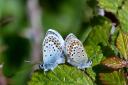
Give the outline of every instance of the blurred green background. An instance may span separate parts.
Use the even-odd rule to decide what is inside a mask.
[[[70,33],[74,33],[78,38],[83,43],[85,48],[87,48],[87,53],[92,60],[93,62],[93,66],[94,66],[100,63],[100,61],[111,55],[116,55],[117,51],[113,50],[111,45],[115,45],[114,41],[116,36],[117,36],[118,32],[116,32],[114,36],[112,38],[112,42],[109,42],[110,35],[111,35],[110,31],[112,27],[112,23],[116,23],[116,25],[118,21],[121,24],[116,27],[117,29],[120,28],[125,32],[128,32],[126,21],[128,21],[127,15],[128,13],[127,9],[128,1],[120,0],[110,0],[106,1],[100,0],[0,0],[0,85],[27,85],[27,82],[31,79],[31,75],[33,72],[33,66],[35,70],[36,69],[35,65],[37,65],[42,62],[41,44],[44,37],[45,33],[48,29],[54,29],[58,31],[64,38]],[[101,16],[99,10],[101,8],[102,8],[106,11],[111,13],[117,19],[116,22],[111,22],[113,21],[111,17],[105,16]],[[97,68],[92,68],[87,71],[91,76],[92,80],[97,81],[95,77],[97,77]],[[94,82],[93,83],[85,84],[87,85],[95,85]],[[122,83],[120,84],[108,84],[111,85],[122,85]],[[31,84],[31,83],[28,85],[37,85],[35,84]],[[81,83],[80,83],[81,85],[85,85]],[[121,13],[123,12],[124,14]],[[82,75],[84,74],[79,74]],[[126,79],[122,80],[123,81]],[[69,84],[64,84],[67,85]]]

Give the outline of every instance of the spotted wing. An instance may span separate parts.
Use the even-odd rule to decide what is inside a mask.
[[[46,71],[48,70],[52,70],[59,64],[64,63],[64,59],[65,61],[64,57],[63,52],[64,41],[60,34],[56,31],[51,29],[49,29],[48,32],[47,32],[42,45],[43,53],[43,64],[42,68]]]
[[[74,66],[75,66],[81,69],[88,67],[91,65],[91,61],[88,59],[86,52],[84,49],[83,45],[82,44],[77,38],[76,36],[71,33],[71,34],[68,35],[65,40],[65,49],[66,47],[65,52],[67,56],[67,62]]]

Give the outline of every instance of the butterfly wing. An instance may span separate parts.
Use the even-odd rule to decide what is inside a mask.
[[[75,66],[81,69],[85,68],[90,67],[91,63],[92,63],[88,58],[85,50],[84,49],[84,48],[81,42],[78,40],[76,36],[71,33],[71,34],[68,35],[65,40],[65,52],[67,56],[67,62],[74,66]]]
[[[57,66],[57,65],[65,62],[63,51],[64,43],[64,41],[60,34],[56,31],[51,29],[49,29],[48,32],[47,32],[43,42],[42,47],[43,51],[42,49],[43,53],[43,64],[39,66],[43,69],[45,70],[43,71],[52,70]]]

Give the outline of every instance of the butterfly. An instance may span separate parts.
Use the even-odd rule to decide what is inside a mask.
[[[49,29],[46,34],[42,45],[43,59],[43,65],[42,63],[39,67],[42,69],[44,69],[44,71],[53,70],[55,70],[53,69],[59,65],[57,64],[60,64],[65,63],[64,52],[63,53],[64,47],[64,41],[61,35],[56,31],[52,29]]]
[[[65,53],[67,57],[67,62],[72,65],[80,69],[82,69],[90,67],[92,63],[92,61],[88,59],[86,52],[84,49],[84,48],[80,40],[78,39],[77,38],[73,33],[71,33],[66,37],[65,42]]]

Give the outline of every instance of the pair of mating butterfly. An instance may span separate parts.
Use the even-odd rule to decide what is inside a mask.
[[[60,64],[65,63],[65,59],[64,55],[68,56],[66,57],[67,63],[68,63],[80,69],[83,69],[91,66],[92,63],[91,60],[89,60],[82,44],[80,41],[81,40],[78,40],[76,36],[71,33],[66,37],[65,42],[62,37],[57,31],[50,29],[49,29],[46,34],[42,45],[43,53],[43,64],[40,65],[40,68],[43,69],[44,69],[44,71],[52,70]]]

